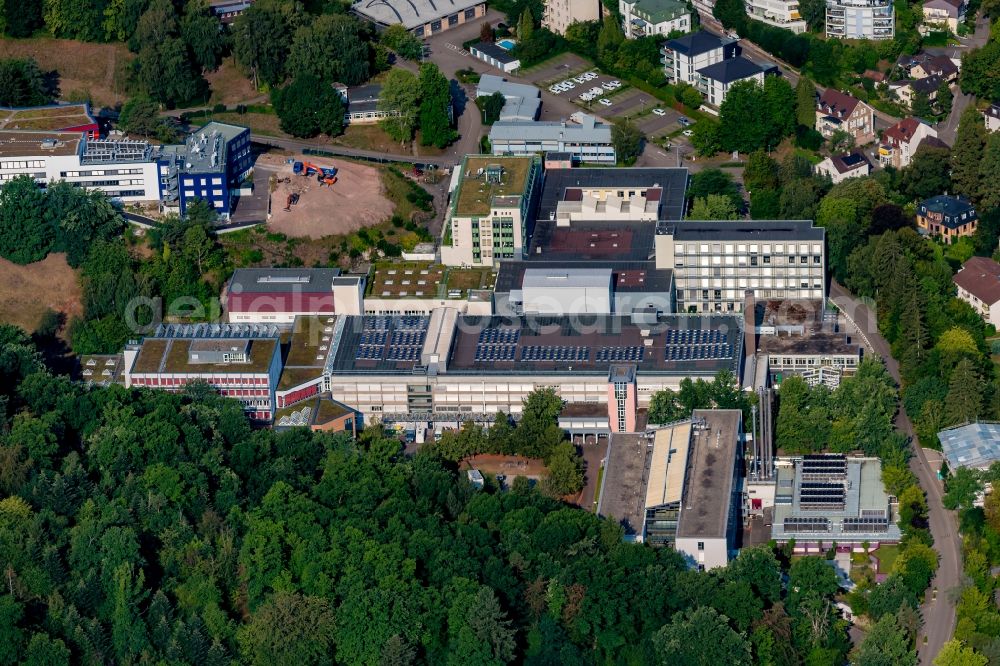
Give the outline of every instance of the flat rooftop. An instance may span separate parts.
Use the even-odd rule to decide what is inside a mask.
[[[522,288],[524,275],[527,269],[541,269],[552,270],[585,268],[594,269],[609,269],[612,273],[613,287],[615,292],[669,292],[672,284],[672,271],[668,269],[655,269],[655,261],[612,261],[582,260],[578,261],[560,260],[537,260],[535,261],[507,261],[501,262],[496,282],[496,292],[505,293]]]
[[[0,130],[0,158],[23,157],[43,157],[47,155],[68,156],[80,154],[83,142],[83,134],[79,132],[21,131]]]
[[[63,105],[50,105],[38,107],[20,108],[0,107],[0,130],[21,130],[54,131],[97,124],[86,104],[67,104]]]
[[[691,449],[689,453],[683,496],[676,537],[726,537],[730,506],[733,492],[733,478],[738,452],[742,412],[738,410],[695,410],[692,415]],[[698,426],[698,419],[703,419],[704,426]]]
[[[601,516],[616,520],[625,530],[626,534],[634,535],[642,533],[645,519],[646,491],[645,486],[649,471],[652,450],[644,434],[630,434],[612,433],[609,440],[609,445],[600,494],[598,511]]]
[[[655,259],[655,223],[592,222],[574,221],[570,227],[559,227],[555,221],[539,215],[532,231],[528,261],[546,260],[571,261],[647,261]]]
[[[691,421],[685,421],[655,431],[651,458],[645,496],[645,509],[681,502],[691,437]]]
[[[815,226],[810,220],[746,220],[724,221],[702,221],[686,220],[681,222],[661,223],[657,229],[657,233],[672,234],[676,242],[739,241],[751,242],[756,241],[822,241],[824,237],[824,228]]]
[[[322,375],[324,365],[332,345],[333,322],[331,317],[301,317],[296,317],[292,330],[283,334],[283,345],[285,349],[285,357],[282,373],[278,385],[279,390],[286,390],[307,381],[317,378]]]
[[[470,291],[491,290],[496,282],[496,275],[491,268],[468,268],[450,267],[430,262],[396,262],[374,264],[369,274],[365,297],[375,299],[417,298],[422,299],[465,298],[469,296]]]
[[[846,334],[820,333],[814,333],[807,335],[782,334],[772,335],[760,335],[756,346],[761,353],[772,354],[815,355],[815,354],[860,355],[861,351],[860,345],[848,341]]]
[[[822,539],[826,541],[899,541],[901,534],[890,513],[889,499],[881,480],[881,463],[880,459],[828,454],[779,459],[776,468],[776,487],[774,519],[772,525],[772,538],[783,541],[793,538],[799,541]],[[812,471],[825,465],[839,468],[840,472],[818,473],[807,473],[804,466],[813,464]],[[884,529],[876,529],[876,524],[881,519]]]
[[[222,373],[241,374],[267,372],[279,340],[272,338],[255,338],[249,340],[249,362],[212,364],[206,363],[190,363],[188,355],[192,344],[198,342],[198,338],[147,338],[143,342],[140,350],[133,364],[131,373],[203,374],[218,374]]]
[[[567,192],[577,189],[624,190],[633,190],[657,187],[661,189],[659,215],[660,220],[680,220],[683,216],[688,176],[687,168],[583,168],[547,169],[538,212],[538,220],[554,218],[558,203],[567,199]]]
[[[330,292],[335,277],[340,275],[340,269],[334,268],[240,268],[235,270],[230,280],[229,290],[238,293],[285,293],[298,291],[303,292]]]
[[[576,316],[486,317],[460,316],[456,320],[446,374],[488,375],[587,374],[606,376],[611,366],[623,362],[635,363],[639,373],[710,377],[722,370],[737,371],[742,349],[741,318],[732,316],[665,315],[645,324],[635,324],[629,316],[575,315]],[[420,367],[420,357],[427,330],[428,317],[393,317],[345,316],[344,329],[333,363],[333,372],[343,374],[411,374]]]
[[[494,197],[522,196],[525,192],[530,172],[536,158],[529,157],[468,156],[458,168],[462,170],[457,190],[454,194],[453,214],[457,216],[484,216],[489,214]],[[495,166],[503,168],[499,182],[488,182],[488,169]]]

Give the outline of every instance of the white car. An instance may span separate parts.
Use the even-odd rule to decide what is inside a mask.
[[[588,80],[581,76],[576,76],[578,77],[573,77],[573,80],[577,83],[582,84],[584,83]]]
[[[614,88],[618,88],[622,86],[622,85],[621,81],[617,80],[613,80],[609,82]]]
[[[568,80],[564,81],[563,81],[561,85],[562,85],[567,89],[572,89],[576,87],[576,85],[573,81]]]
[[[616,87],[612,85],[611,86],[611,82],[606,82],[602,84],[603,89],[607,91],[611,91],[616,89]]]
[[[583,77],[588,81],[592,80],[596,78],[597,78],[598,75],[594,72],[588,72],[583,75]]]
[[[612,106],[612,102],[605,98],[599,99],[599,103],[607,107]]]
[[[684,130],[682,133],[683,135],[688,137],[693,136],[693,130],[687,129],[689,130]]]
[[[602,88],[598,87],[593,87],[589,92],[595,95],[601,95],[605,92]]]
[[[664,116],[667,114],[666,113],[663,109],[659,108],[655,108],[651,110],[653,114],[659,116]]]
[[[554,85],[549,87],[549,91],[554,94],[560,94],[564,90],[558,86]]]

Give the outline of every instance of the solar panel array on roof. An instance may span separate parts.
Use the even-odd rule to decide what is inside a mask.
[[[799,494],[799,503],[802,508],[843,508],[846,502],[844,484],[811,482],[803,482],[800,487]]]
[[[480,331],[478,341],[479,344],[516,344],[520,337],[520,329],[507,328],[489,327]]]
[[[708,345],[690,346],[668,345],[665,349],[665,359],[669,361],[700,360],[715,360],[732,358],[732,346],[728,344],[720,344],[718,345]]]
[[[616,347],[604,346],[599,349],[596,356],[597,362],[617,362],[626,361],[639,362],[643,360],[644,356],[644,348],[640,346],[628,346]]]
[[[846,478],[847,470],[847,458],[842,454],[809,454],[804,456],[802,463],[802,475],[803,479],[827,478],[831,479],[836,478]]]
[[[429,318],[422,316],[391,317],[387,316],[364,316],[362,320],[363,329],[360,335],[359,343],[355,351],[355,360],[379,361],[383,359],[391,361],[415,361],[419,358],[425,341]]]
[[[887,532],[889,528],[889,520],[886,516],[878,517],[869,517],[849,517],[844,519],[843,524],[843,531],[849,533],[858,533]]]
[[[590,348],[579,346],[574,347],[566,346],[552,346],[531,345],[522,347],[521,352],[521,361],[585,361],[589,360],[590,352]]]
[[[783,525],[785,532],[795,533],[830,532],[830,522],[828,518],[822,517],[808,517],[793,516],[784,518]]]

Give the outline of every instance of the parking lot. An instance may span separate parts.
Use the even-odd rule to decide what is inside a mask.
[[[664,110],[665,116],[650,114],[640,119],[636,124],[639,129],[648,137],[655,138],[675,131],[682,127],[677,121],[681,114],[672,109],[660,107]]]
[[[556,82],[561,81],[580,72],[594,68],[590,62],[579,56],[569,53],[565,53],[545,63],[536,70],[519,74],[543,89]]]

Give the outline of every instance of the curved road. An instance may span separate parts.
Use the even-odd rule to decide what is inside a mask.
[[[959,586],[961,573],[960,539],[955,513],[944,509],[942,502],[942,485],[929,464],[923,450],[917,443],[912,424],[901,403],[895,427],[912,438],[914,455],[910,460],[910,468],[918,478],[927,498],[930,531],[934,541],[934,547],[939,555],[939,566],[921,609],[923,620],[922,634],[917,641],[921,666],[929,666],[945,644],[953,635],[956,623],[955,605],[950,592]],[[849,316],[884,362],[891,375],[898,383],[900,379],[898,364],[891,355],[889,343],[879,334],[874,313],[834,280],[830,289],[830,299]],[[926,643],[922,642],[925,635]]]

